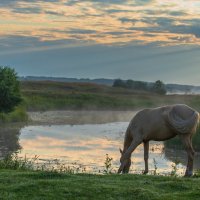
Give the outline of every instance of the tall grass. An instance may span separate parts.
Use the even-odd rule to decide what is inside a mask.
[[[22,170],[34,170],[34,164],[37,159],[37,157],[35,157],[31,159],[27,159],[26,156],[23,158],[18,157],[18,154],[17,153],[13,153],[8,155],[4,158],[0,160],[0,169],[5,169]]]
[[[21,106],[16,107],[14,111],[10,113],[4,114],[6,113],[0,113],[0,123],[4,123],[19,122],[24,122],[28,121],[28,115],[26,111],[26,109],[23,105],[19,105]]]
[[[133,90],[122,88],[115,88],[108,86],[94,84],[88,83],[67,83],[44,81],[26,81],[22,83],[22,91],[24,99],[24,104],[27,109],[32,111],[39,110],[70,109],[104,109],[127,110],[132,110],[134,109],[160,106],[168,104],[184,103],[195,108],[195,109],[200,110],[200,95],[156,95],[152,93],[148,92]]]
[[[86,173],[95,173],[93,172],[86,172],[86,168],[85,166],[81,164],[73,163],[69,165],[67,165],[64,163],[59,162],[57,159],[52,161],[41,162],[39,158],[39,156],[35,155],[35,156],[31,158],[27,158],[26,155],[23,157],[18,156],[19,151],[17,151],[9,154],[4,157],[5,158],[0,159],[0,169],[22,170],[25,171],[41,171],[46,172],[65,173],[69,174]],[[104,170],[99,170],[98,173],[103,174],[109,174],[114,173],[112,166],[112,162],[113,158],[109,157],[107,153],[106,156],[104,164]]]
[[[59,93],[50,93],[42,92],[44,93],[34,92],[26,92],[24,95],[24,100],[25,104],[24,104],[27,109],[33,111],[40,110],[69,109],[102,109],[125,110],[131,110],[145,108],[160,106],[168,104],[184,103],[197,109],[199,109],[198,104],[191,99],[194,97],[172,96],[166,96],[152,95],[148,94],[148,95],[141,94],[141,95],[128,94],[123,94],[91,93],[86,92],[86,93],[81,92],[63,93],[57,94]],[[200,101],[200,96],[199,99]]]

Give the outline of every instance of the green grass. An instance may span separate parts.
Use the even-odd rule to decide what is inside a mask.
[[[92,110],[96,109],[125,110],[131,110],[143,108],[160,106],[168,104],[183,103],[187,104],[199,110],[200,110],[200,95],[156,95],[152,93],[121,88],[114,88],[109,86],[93,84],[89,83],[66,83],[62,82],[40,81],[26,81],[21,83],[21,86],[24,99],[24,104],[27,109],[31,111],[42,110],[69,109],[88,109]]]
[[[66,83],[62,82],[42,81],[25,81],[21,83],[21,87],[22,95],[24,100],[22,104],[15,109],[12,113],[6,114],[0,114],[0,123],[11,122],[18,122],[27,121],[28,117],[25,111],[35,111],[58,110],[126,110],[133,110],[145,108],[154,107],[160,106],[168,104],[183,103],[187,104],[193,107],[198,110],[200,110],[200,95],[158,95],[143,91],[132,90],[123,88],[116,88],[108,86],[88,83]]]
[[[199,199],[200,191],[200,178],[186,178],[166,177],[142,175],[101,175],[79,174],[64,174],[48,172],[40,172],[12,170],[0,170],[0,199],[5,200],[9,199],[22,200],[28,199],[32,200],[45,199],[52,200],[56,199],[63,200],[61,199],[74,200],[97,200],[101,199],[126,200],[132,199],[137,200],[177,200],[181,199],[184,200],[192,200]]]
[[[186,178],[174,176],[142,175],[136,175],[130,174],[124,175],[112,174],[108,174],[109,172],[103,175],[95,175],[83,173],[79,174],[72,171],[59,172],[54,170],[49,171],[45,169],[33,168],[37,158],[32,159],[20,158],[15,154],[0,161],[0,199],[3,200],[12,199],[19,200],[28,199],[32,200],[39,199],[48,199],[52,200],[56,199],[63,200],[61,199],[82,200],[89,199],[102,200],[106,199],[127,200],[132,199],[137,200],[174,200],[183,199],[192,200],[199,199],[200,189],[200,179],[199,173],[192,178]],[[110,168],[109,164],[110,160],[107,154],[105,165],[109,170]]]
[[[11,122],[18,122],[27,121],[28,117],[25,111],[35,111],[58,110],[138,110],[138,109],[154,107],[170,104],[184,103],[200,111],[200,95],[157,95],[149,92],[133,90],[122,88],[115,88],[110,86],[100,85],[88,83],[67,83],[63,82],[43,81],[25,81],[21,83],[21,87],[22,95],[24,100],[22,104],[16,108],[14,112],[7,114],[0,114],[0,123]]]
[[[16,107],[14,111],[10,113],[6,114],[4,113],[0,113],[0,124],[5,123],[21,122],[24,122],[28,121],[28,116],[26,110],[26,108],[24,106],[20,105],[21,106]]]

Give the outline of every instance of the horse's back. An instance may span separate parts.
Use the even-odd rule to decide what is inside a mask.
[[[141,136],[147,140],[165,140],[173,137],[177,135],[179,131],[177,131],[170,126],[169,125],[169,117],[170,113],[176,113],[178,117],[179,118],[183,120],[190,119],[196,111],[188,106],[183,104],[178,104],[174,105],[166,106],[156,108],[148,109],[144,109],[138,112],[132,120],[130,124],[130,128],[136,132],[139,132]],[[197,118],[195,115],[195,121]],[[195,127],[196,120],[194,124]],[[187,124],[186,127],[188,126]]]
[[[174,136],[174,132],[173,134],[166,125],[166,122],[164,116],[163,118],[164,113],[168,111],[170,109],[166,107],[160,107],[158,108],[150,109],[146,109],[142,110],[139,112],[137,114],[133,119],[131,123],[132,125],[133,135],[139,133],[144,140],[165,140]],[[135,131],[136,133],[133,132]]]

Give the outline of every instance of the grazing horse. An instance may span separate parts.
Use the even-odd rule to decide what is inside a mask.
[[[120,162],[121,164],[119,168],[118,173],[128,173],[131,163],[131,153],[135,150],[137,146],[143,143],[144,147],[144,155],[145,167],[144,174],[148,173],[149,142],[150,140],[159,141],[164,141],[171,138],[175,137],[177,135],[179,136],[183,143],[187,152],[188,158],[187,166],[185,176],[192,176],[193,170],[194,150],[192,146],[192,137],[196,131],[199,121],[199,113],[193,109],[186,105],[182,104],[177,104],[175,105],[167,106],[150,109],[145,109],[137,113],[130,122],[125,134],[123,152],[120,148],[121,155]]]

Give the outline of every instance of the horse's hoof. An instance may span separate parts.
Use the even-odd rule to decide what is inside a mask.
[[[148,173],[148,171],[143,171],[143,175],[149,174]]]
[[[192,175],[185,174],[184,177],[187,178],[192,177]]]
[[[187,171],[184,176],[185,177],[189,177],[193,176],[193,172],[191,171]]]

